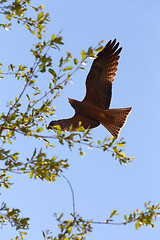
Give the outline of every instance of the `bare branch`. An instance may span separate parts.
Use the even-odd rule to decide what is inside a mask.
[[[73,210],[73,215],[75,218],[75,201],[74,192],[71,184],[67,177],[65,177],[61,172],[60,174],[68,183],[72,194],[72,198]]]

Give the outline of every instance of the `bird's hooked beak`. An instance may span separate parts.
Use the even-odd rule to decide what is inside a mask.
[[[70,100],[72,99],[68,98],[69,103],[72,101]]]

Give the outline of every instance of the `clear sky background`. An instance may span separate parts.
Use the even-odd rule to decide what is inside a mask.
[[[133,209],[139,208],[143,210],[145,201],[150,201],[154,204],[160,203],[160,183],[159,130],[160,112],[159,108],[160,98],[160,79],[159,75],[160,63],[160,0],[140,0],[142,1],[114,0],[110,1],[106,0],[56,1],[49,0],[47,1],[38,1],[38,5],[43,3],[45,11],[50,11],[52,20],[47,29],[47,37],[57,33],[62,29],[63,40],[65,44],[62,48],[62,52],[68,49],[74,57],[79,58],[82,50],[87,50],[90,45],[95,46],[102,38],[106,44],[111,39],[117,38],[122,48],[118,69],[113,88],[111,107],[115,108],[132,106],[133,108],[125,126],[119,135],[127,141],[125,151],[126,155],[135,157],[131,166],[120,166],[119,162],[114,160],[109,153],[83,148],[86,154],[82,159],[79,155],[77,149],[70,152],[66,147],[62,147],[53,141],[58,147],[53,152],[61,159],[68,157],[70,162],[70,168],[63,173],[70,181],[74,190],[76,206],[76,211],[84,218],[96,221],[105,221],[109,216],[113,208],[121,214],[114,221],[122,221],[121,216],[131,213]],[[30,180],[28,176],[13,175],[14,184],[11,190],[4,190],[0,196],[0,201],[5,201],[11,207],[20,208],[24,217],[30,217],[30,229],[26,239],[43,240],[41,230],[50,229],[56,236],[57,230],[57,224],[53,216],[55,212],[59,214],[64,212],[66,219],[72,211],[72,203],[71,192],[67,183],[64,179],[59,179],[53,183],[37,180]],[[35,38],[23,27],[15,25],[14,31],[5,31],[1,29],[0,50],[0,60],[4,65],[12,63],[29,65],[33,60],[29,51]],[[92,234],[87,236],[87,240],[108,239],[115,240],[120,239],[141,240],[160,239],[160,221],[157,221],[156,228],[142,227],[137,231],[133,223],[126,226],[96,225]],[[85,71],[79,71],[74,75],[73,84],[69,84],[62,93],[61,97],[56,100],[56,115],[47,121],[72,116],[74,112],[68,102],[67,97],[82,100],[85,94],[85,80],[92,63],[90,59]],[[0,108],[4,112],[6,102],[16,96],[21,90],[19,83],[14,81],[11,78],[0,80],[1,97]],[[30,157],[35,146],[39,147],[43,146],[41,141],[34,143],[29,139],[25,139],[19,136],[14,144],[14,149],[22,151],[21,158]],[[102,126],[101,126],[92,130],[92,136],[94,140],[103,139],[111,134]],[[0,230],[0,239],[7,240],[14,237],[15,233],[10,227],[6,226]],[[48,80],[41,78],[40,82],[45,90],[48,85]],[[51,155],[52,149],[47,149]],[[54,132],[46,133],[51,136]]]

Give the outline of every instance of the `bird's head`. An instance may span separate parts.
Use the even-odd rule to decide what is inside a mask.
[[[66,127],[66,123],[65,125],[66,120],[64,119],[59,120],[51,121],[48,126],[48,129],[52,129],[53,130],[57,128],[56,125],[59,125],[60,126],[62,130],[66,130],[67,128]]]
[[[48,126],[48,129],[54,129],[52,128],[56,125],[59,125],[59,122],[55,120],[56,121],[51,121]]]

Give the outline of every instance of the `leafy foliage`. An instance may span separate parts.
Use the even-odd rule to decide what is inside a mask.
[[[45,26],[48,21],[50,21],[49,14],[50,13],[46,13],[46,14],[42,11],[43,9],[43,5],[41,5],[37,7],[32,6],[31,4],[31,0],[27,0],[23,1],[18,0],[12,1],[12,4],[7,4],[7,0],[4,0],[0,1],[1,6],[0,7],[0,13],[4,15],[5,17],[9,22],[10,23],[1,23],[0,26],[4,28],[4,29],[11,30],[12,26],[11,20],[13,19],[17,20],[18,25],[19,24],[21,23],[26,26],[27,29],[33,34],[37,33],[37,38],[41,39],[43,35],[44,32],[45,34]],[[37,18],[33,19],[32,17],[28,16],[30,12],[29,9],[38,13]],[[34,13],[30,14],[33,15],[33,14]]]
[[[140,209],[133,210],[133,212],[129,214],[128,218],[126,214],[124,216],[124,222],[114,222],[113,219],[114,215],[115,216],[120,214],[114,209],[110,215],[110,217],[105,221],[107,222],[91,222],[94,224],[104,224],[121,225],[126,225],[130,223],[135,223],[135,227],[137,230],[142,226],[150,226],[153,228],[155,227],[155,223],[157,219],[157,217],[160,217],[160,211],[159,213],[160,208],[160,204],[156,204],[151,205],[151,202],[145,202],[144,206],[145,208],[145,210],[144,211],[140,211]]]
[[[62,221],[63,214],[62,214],[58,217],[56,217],[58,224],[58,225],[60,232],[58,235],[59,236],[54,237],[52,236],[52,232],[48,230],[44,232],[45,231],[42,231],[44,240],[49,239],[53,240],[70,239],[82,240],[85,239],[86,234],[92,232],[91,221],[87,221],[85,220],[77,214],[78,215],[73,215],[71,214],[69,219],[68,220],[64,220]]]
[[[22,24],[31,34],[35,35],[36,41],[30,51],[34,60],[30,66],[25,66],[23,63],[18,66],[11,64],[5,66],[0,62],[0,79],[3,81],[8,75],[12,77],[16,80],[20,87],[23,85],[19,94],[15,93],[15,98],[8,101],[6,110],[0,115],[0,137],[1,141],[0,154],[0,187],[4,186],[7,190],[12,186],[11,177],[13,173],[29,175],[30,178],[45,180],[51,182],[55,181],[59,177],[64,177],[63,171],[69,167],[70,163],[68,159],[62,159],[56,156],[53,151],[52,157],[47,154],[47,148],[54,150],[56,140],[61,145],[67,145],[70,150],[78,146],[80,156],[85,155],[85,147],[100,149],[106,152],[111,152],[112,156],[119,161],[120,164],[130,164],[133,158],[127,157],[123,150],[126,143],[123,139],[117,140],[113,137],[102,140],[93,141],[90,129],[84,129],[80,122],[76,132],[72,132],[72,125],[69,132],[65,132],[61,130],[60,126],[56,126],[54,130],[54,135],[50,136],[47,127],[46,119],[54,115],[55,109],[54,102],[56,98],[60,96],[61,92],[67,84],[71,81],[74,74],[79,70],[83,70],[89,58],[95,58],[97,53],[103,49],[102,41],[94,47],[89,47],[88,50],[82,50],[80,54],[80,58],[73,57],[71,53],[67,50],[65,56],[62,56],[55,62],[54,54],[60,50],[63,45],[63,39],[60,32],[51,36],[48,40],[45,37],[45,31],[47,24],[50,20],[49,13],[43,12],[43,6],[33,6],[30,0],[16,0],[12,1],[0,0],[0,13],[4,18],[0,26],[6,30],[13,30],[15,20],[18,24]],[[145,211],[136,210],[128,216],[124,215],[124,222],[120,223],[113,222],[113,217],[119,213],[113,210],[106,222],[95,222],[92,220],[86,221],[75,212],[74,199],[74,193],[68,178],[67,180],[70,186],[72,192],[73,208],[70,218],[66,220],[62,220],[63,214],[56,218],[57,220],[60,233],[54,237],[50,231],[43,232],[43,238],[56,240],[61,239],[84,239],[87,233],[93,232],[93,224],[117,224],[125,225],[134,221],[137,230],[142,225],[146,226],[149,225],[153,227],[157,217],[159,217],[159,204],[150,206],[150,203],[145,203]],[[11,209],[3,202],[0,209],[0,220],[1,226],[5,225],[9,223],[19,231],[19,235],[15,236],[15,240],[23,238],[29,228],[29,218],[20,218],[20,209],[16,208]],[[19,135],[25,139],[29,139],[40,142],[40,149],[35,148],[31,156],[26,156],[22,158],[21,151],[14,151],[14,145]],[[46,90],[42,89],[40,85],[39,78],[45,74],[47,80],[46,83]]]
[[[12,227],[16,227],[16,230],[23,229],[27,229],[29,228],[29,224],[28,223],[29,218],[20,218],[20,215],[19,217],[20,210],[18,209],[9,209],[6,205],[5,203],[2,203],[0,210],[0,220],[1,226],[5,225],[9,222],[10,223]]]
[[[131,223],[135,223],[135,228],[138,230],[140,226],[145,226],[150,225],[153,229],[155,226],[155,224],[157,217],[160,217],[160,211],[159,213],[160,206],[159,204],[153,205],[152,206],[150,202],[144,204],[146,210],[141,212],[138,208],[135,212],[134,210],[128,217],[124,214],[124,222],[117,222],[113,221],[113,217],[120,214],[114,209],[111,213],[109,219],[108,219],[104,222],[95,222],[92,220],[85,220],[77,214],[70,214],[71,217],[67,220],[62,220],[64,214],[62,214],[58,217],[56,217],[57,221],[58,221],[58,225],[60,232],[57,237],[53,237],[53,236],[52,232],[48,230],[44,231],[42,231],[44,240],[49,239],[53,240],[67,239],[71,239],[82,240],[86,238],[87,234],[91,233],[93,230],[93,226],[96,224],[103,224],[108,225],[106,224],[119,225],[124,225]]]

